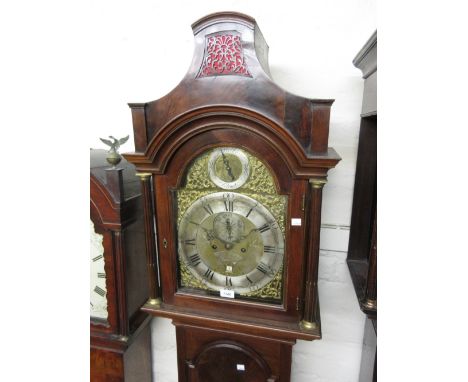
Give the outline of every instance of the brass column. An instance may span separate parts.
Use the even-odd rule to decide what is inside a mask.
[[[366,287],[365,298],[363,302],[363,306],[368,309],[377,310],[377,220],[376,215],[374,219],[373,229],[369,259],[368,268],[367,283]]]
[[[147,262],[147,267],[149,274],[149,304],[158,306],[162,303],[161,296],[161,292],[159,282],[159,276],[157,264],[156,253],[155,230],[154,214],[155,214],[152,195],[151,185],[152,173],[137,173],[136,175],[140,178],[141,182],[144,207],[145,242]]]
[[[309,237],[307,251],[307,263],[305,285],[305,296],[303,318],[300,324],[303,329],[310,330],[317,328],[317,306],[318,302],[317,289],[318,263],[319,258],[320,240],[321,215],[322,193],[323,186],[326,182],[326,178],[313,178],[309,180],[309,187],[308,191],[310,198],[310,202],[308,210],[309,216]]]

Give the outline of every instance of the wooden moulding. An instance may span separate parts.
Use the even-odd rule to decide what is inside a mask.
[[[289,323],[263,319],[259,317],[254,320],[244,319],[224,313],[220,313],[216,315],[209,314],[192,309],[174,306],[163,303],[157,308],[150,304],[145,305],[142,310],[154,316],[169,318],[181,323],[227,331],[232,331],[274,339],[286,342],[288,343],[297,339],[308,340],[315,340],[321,338],[320,325],[312,330],[306,331],[302,330],[299,323]]]
[[[157,262],[157,258],[155,236],[155,227],[154,216],[156,212],[155,206],[153,202],[154,197],[151,186],[152,178],[150,173],[137,173],[141,181],[144,209],[145,244],[146,248],[147,266],[149,277],[149,300],[153,305],[159,303],[161,295],[160,292],[159,280]]]
[[[190,118],[192,114],[209,107],[218,108],[219,113],[229,112],[220,108],[236,108],[241,115],[247,116],[252,112],[262,116],[289,133],[306,156],[317,154],[327,157],[329,151],[328,144],[329,116],[332,99],[310,99],[287,92],[272,81],[268,64],[268,47],[255,20],[248,16],[233,12],[223,12],[210,15],[199,20],[192,25],[195,44],[193,59],[188,71],[180,83],[167,95],[157,100],[145,103],[130,103],[135,135],[135,152],[146,159],[155,154],[147,150],[154,146],[153,141],[160,135],[167,135],[167,130],[172,131],[184,115]],[[241,57],[250,75],[240,75],[235,73],[200,77],[199,73],[203,65],[206,52],[207,39],[220,34],[224,35],[239,36],[241,40]],[[128,157],[132,162],[138,160],[136,156]]]

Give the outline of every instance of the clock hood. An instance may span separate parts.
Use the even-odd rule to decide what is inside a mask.
[[[125,155],[132,163],[140,163],[139,170],[143,170],[153,163],[161,147],[161,139],[168,139],[182,127],[181,123],[214,115],[235,115],[248,120],[252,119],[265,121],[271,131],[288,146],[293,146],[295,151],[300,151],[297,161],[304,162],[305,168],[310,158],[318,156],[329,161],[327,168],[333,167],[340,159],[333,149],[328,149],[328,139],[330,110],[333,100],[327,99],[310,99],[294,95],[284,90],[272,81],[268,61],[268,46],[254,18],[240,13],[232,12],[221,12],[208,15],[192,24],[195,46],[191,65],[187,73],[178,86],[165,96],[155,101],[144,103],[131,103],[135,141],[135,153]],[[308,172],[303,169],[298,172]]]

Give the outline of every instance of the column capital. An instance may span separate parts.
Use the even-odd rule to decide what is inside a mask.
[[[141,180],[145,180],[152,176],[152,173],[149,173],[143,172],[141,173],[136,173],[136,176],[140,178]]]
[[[317,329],[318,326],[317,323],[304,320],[301,320],[299,325],[302,330],[312,330]]]
[[[365,308],[372,309],[377,309],[377,300],[367,298],[363,303],[363,305]]]
[[[312,188],[323,188],[323,186],[327,183],[327,179],[325,178],[311,178],[310,177],[309,182],[312,186]]]

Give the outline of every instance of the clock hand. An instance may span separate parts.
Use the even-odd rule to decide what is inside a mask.
[[[225,155],[223,151],[221,151],[221,153],[223,158],[223,162],[225,166],[229,176],[231,177],[232,181],[236,180],[235,179],[234,174],[233,176],[232,169],[230,167],[229,162]]]
[[[226,228],[228,235],[229,240],[232,240],[232,227],[231,223],[229,219],[227,219],[226,224]]]
[[[215,239],[216,239],[216,235],[215,235],[213,230],[209,230],[205,228],[202,225],[201,227],[205,232],[207,240],[211,241],[210,242]]]

